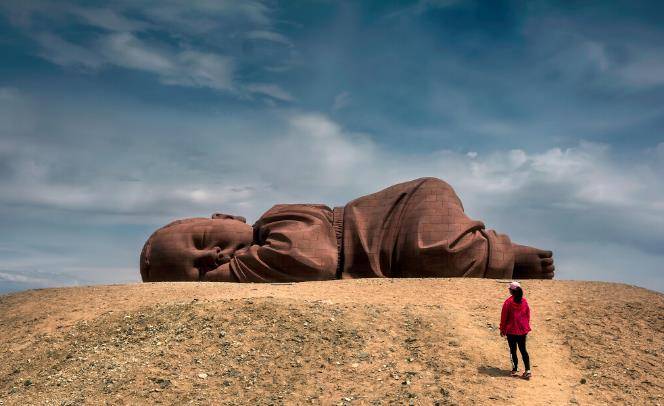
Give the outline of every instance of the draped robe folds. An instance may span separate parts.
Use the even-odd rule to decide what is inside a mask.
[[[242,282],[293,282],[344,278],[395,277],[464,277],[511,278],[514,264],[514,256],[511,242],[507,236],[486,229],[482,222],[470,219],[464,212],[461,202],[450,185],[436,178],[422,178],[392,186],[376,193],[353,200],[340,210],[321,205],[288,204],[275,206],[266,212],[254,225],[254,245],[236,252],[229,265],[234,280]],[[335,217],[336,213],[343,214],[343,236],[335,235]]]
[[[282,204],[271,207],[253,226],[254,232],[254,244],[247,248],[236,252],[230,263],[230,270],[235,279],[240,282],[293,282],[335,279],[338,253],[337,241],[333,227],[332,210],[325,205],[299,204]]]

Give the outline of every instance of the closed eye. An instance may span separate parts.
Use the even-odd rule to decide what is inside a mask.
[[[207,241],[207,233],[208,233],[207,229],[204,229],[202,233],[200,234],[199,238],[194,237],[194,244],[197,249],[201,250],[205,248],[205,245]]]

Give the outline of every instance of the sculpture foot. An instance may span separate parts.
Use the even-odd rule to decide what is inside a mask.
[[[513,279],[553,279],[555,268],[551,250],[543,250],[536,248],[517,244],[513,244],[515,256],[515,263],[513,273]]]

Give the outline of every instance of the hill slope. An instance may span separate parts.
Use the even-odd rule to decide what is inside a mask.
[[[523,286],[534,314],[528,344],[535,374],[531,382],[507,376],[509,362],[506,342],[496,332],[500,307],[506,295],[506,285],[492,280],[460,279],[412,280],[321,281],[291,285],[171,283],[36,290],[0,297],[0,345],[3,361],[0,365],[0,403],[5,404],[135,404],[139,403],[314,404],[597,404],[609,403],[664,404],[664,368],[661,358],[664,347],[664,295],[640,288],[608,283],[556,281],[526,281]]]

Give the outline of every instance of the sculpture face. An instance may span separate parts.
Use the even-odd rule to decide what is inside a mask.
[[[200,281],[204,274],[215,269],[225,263],[229,262],[235,251],[251,245],[253,237],[253,229],[239,218],[228,216],[216,215],[211,219],[202,218],[190,219],[175,223],[159,230],[147,241],[141,263],[141,273],[144,281],[148,282],[165,281]]]

